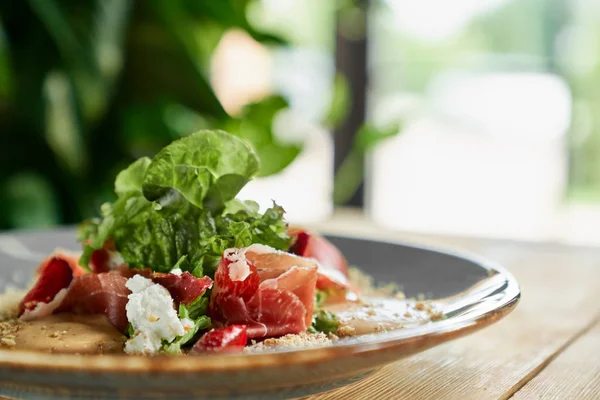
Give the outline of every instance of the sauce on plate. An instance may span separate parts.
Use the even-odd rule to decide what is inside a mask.
[[[122,352],[125,336],[115,328],[110,323],[104,315],[78,315],[70,313],[61,313],[29,321],[20,322],[16,331],[13,335],[16,348],[56,353],[77,353],[84,354],[117,353]]]

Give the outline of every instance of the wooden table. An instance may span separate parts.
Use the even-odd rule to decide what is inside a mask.
[[[309,397],[310,400],[365,399],[508,399],[600,399],[600,249],[564,246],[557,244],[537,244],[462,238],[437,237],[390,232],[374,226],[357,213],[350,212],[338,215],[331,221],[313,227],[332,233],[358,234],[420,243],[449,245],[473,251],[508,267],[520,283],[522,292],[521,302],[509,316],[497,323],[471,335],[440,346],[390,365],[364,380],[331,392]]]

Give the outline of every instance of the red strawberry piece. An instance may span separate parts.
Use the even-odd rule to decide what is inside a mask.
[[[109,263],[109,253],[104,249],[99,249],[92,252],[90,260],[90,268],[93,273],[97,273],[108,272],[109,270],[108,261]]]
[[[39,271],[40,275],[35,285],[25,296],[19,305],[19,315],[22,315],[25,311],[34,309],[38,303],[48,303],[53,300],[57,293],[61,290],[68,287],[71,283],[74,277],[74,272],[69,262],[62,258],[54,257],[44,261]]]
[[[44,271],[54,259],[60,259],[66,262],[71,269],[74,277],[80,276],[87,273],[85,269],[78,264],[79,258],[78,254],[68,252],[63,250],[57,249],[55,252],[43,260],[38,268],[37,272],[40,276],[44,274]]]
[[[315,259],[319,264],[319,277],[317,283],[317,289],[341,289],[347,286],[348,263],[340,251],[330,242],[320,235],[297,228],[291,228],[288,233],[295,239],[288,252],[304,257]]]
[[[240,352],[246,344],[248,339],[245,325],[232,325],[227,327],[218,329],[214,329],[206,333],[192,348],[192,353],[198,354],[201,353],[231,353]]]
[[[114,269],[119,266],[114,265],[111,259],[111,254],[116,252],[116,248],[113,240],[110,239],[106,241],[101,249],[96,250],[91,254],[89,266],[93,273],[99,273],[108,272],[112,269]]]

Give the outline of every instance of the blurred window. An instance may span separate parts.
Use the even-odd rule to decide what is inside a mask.
[[[397,0],[371,1],[369,18],[370,68],[369,117],[382,124],[400,116],[404,122],[401,134],[379,145],[370,155],[368,207],[377,222],[398,229],[535,240],[571,240],[596,242],[600,232],[589,225],[590,218],[600,218],[599,207],[589,207],[600,202],[600,124],[594,94],[600,84],[599,29],[600,1],[492,0],[459,0],[450,2]]]

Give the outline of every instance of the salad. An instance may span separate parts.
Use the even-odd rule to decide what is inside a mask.
[[[355,281],[349,279],[348,263],[336,247],[319,234],[286,224],[283,208],[275,203],[263,213],[256,202],[237,200],[236,196],[258,171],[259,159],[245,142],[225,132],[204,130],[172,142],[152,158],[140,158],[118,174],[115,181],[116,201],[101,206],[101,217],[83,222],[77,231],[82,248],[81,255],[57,250],[41,263],[32,286],[21,298],[13,314],[7,313],[0,325],[0,343],[9,348],[18,347],[59,352],[101,353],[118,352],[135,355],[227,353],[258,350],[272,345],[326,343],[345,336],[401,328],[408,320],[424,322],[436,318],[435,307],[401,299],[369,300]]]

